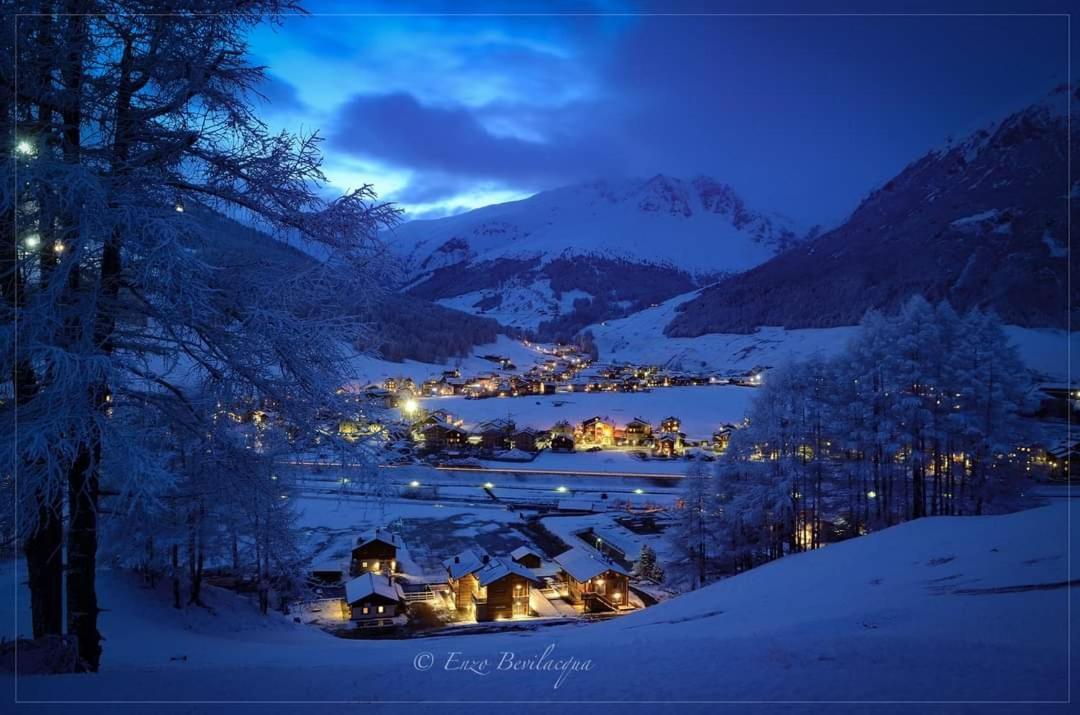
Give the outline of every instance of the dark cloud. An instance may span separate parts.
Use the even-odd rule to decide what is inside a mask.
[[[408,94],[396,93],[387,95],[357,95],[347,102],[338,113],[329,140],[332,148],[411,169],[479,179],[493,179],[515,184],[554,180],[560,181],[572,179],[584,170],[590,174],[611,163],[602,140],[585,141],[585,137],[555,131],[542,142],[492,134],[468,109],[425,106]]]
[[[270,111],[282,113],[293,111],[306,111],[308,108],[300,98],[296,87],[277,76],[267,73],[263,81],[255,89],[257,93]]]

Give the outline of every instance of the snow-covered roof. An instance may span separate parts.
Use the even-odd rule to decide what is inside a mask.
[[[602,557],[596,552],[579,547],[575,547],[555,557],[556,563],[573,578],[578,581],[586,581],[599,575],[609,570],[628,576],[628,572],[620,566]]]
[[[310,573],[343,572],[344,570],[342,563],[338,561],[328,561],[326,562],[320,562],[312,564],[308,572]]]
[[[363,546],[378,541],[402,549],[404,545],[401,537],[387,529],[383,528],[376,528],[361,535],[357,541],[357,547]]]
[[[482,568],[485,564],[484,559],[489,556],[483,549],[468,549],[452,557],[447,559],[442,562],[443,566],[447,569],[449,576],[454,579],[461,578]]]
[[[525,462],[534,460],[534,455],[528,452],[514,448],[516,449],[502,451],[495,455],[497,459],[507,461],[520,461]]]
[[[542,555],[536,551],[525,545],[522,545],[515,549],[510,554],[511,558],[515,560],[519,559],[525,556],[532,555],[542,558]]]
[[[477,578],[480,586],[486,586],[511,574],[515,574],[538,585],[542,582],[527,568],[509,559],[498,557],[491,560],[476,573]]]
[[[346,600],[350,605],[373,595],[377,595],[392,600],[399,601],[404,599],[404,594],[399,584],[391,581],[389,577],[368,572],[347,582],[345,586]]]

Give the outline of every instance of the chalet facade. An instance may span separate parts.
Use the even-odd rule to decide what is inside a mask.
[[[385,572],[393,573],[398,571],[398,550],[404,546],[401,537],[385,528],[377,528],[360,536],[351,554],[350,575],[354,576],[368,572],[378,573]]]
[[[660,431],[663,432],[678,433],[681,428],[681,422],[679,418],[673,416],[669,416],[662,420],[660,424]]]
[[[597,416],[586,420],[582,423],[577,431],[576,437],[580,442],[604,446],[611,446],[614,441],[614,424],[610,419]]]
[[[629,574],[624,568],[592,551],[578,546],[555,557],[555,561],[560,567],[565,584],[568,601],[573,604],[581,605],[585,613],[626,610],[631,607],[629,597]]]
[[[640,418],[635,418],[626,425],[623,431],[625,444],[632,446],[640,446],[645,444],[652,439],[652,428],[651,424]]]
[[[395,625],[395,619],[399,622],[406,613],[406,602],[401,587],[393,581],[391,576],[371,573],[365,573],[347,582],[345,586],[345,600],[350,619],[362,625]]]
[[[667,432],[663,432],[653,440],[653,450],[656,455],[662,457],[673,457],[683,453],[685,446],[684,441],[684,437],[681,433]]]
[[[516,428],[515,424],[508,420],[496,419],[481,424],[477,429],[480,439],[480,447],[485,451],[502,451],[510,448],[510,443]]]
[[[453,449],[462,449],[468,444],[469,435],[467,431],[460,427],[446,422],[440,422],[424,427],[420,433],[420,441],[424,449],[430,450]]]
[[[521,450],[527,452],[536,452],[541,448],[542,444],[541,437],[537,431],[531,428],[526,427],[515,430],[510,439],[509,449]]]
[[[469,549],[443,561],[443,565],[447,572],[448,587],[450,591],[452,604],[459,614],[472,615],[475,610],[475,603],[474,598],[479,592],[479,582],[475,574],[490,562],[490,556],[481,549]]]
[[[489,621],[531,616],[533,612],[530,605],[530,588],[542,586],[541,581],[524,566],[510,559],[499,557],[489,560],[482,568],[475,572],[478,587],[473,596],[473,612],[477,621]]]

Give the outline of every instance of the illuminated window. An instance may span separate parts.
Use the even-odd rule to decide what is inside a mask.
[[[362,561],[362,565],[361,563],[362,568],[367,568],[368,566],[368,562],[366,561]]]
[[[379,614],[383,614],[385,610],[385,608],[382,604],[377,607],[377,613]]]
[[[378,561],[374,561],[372,566],[373,570],[379,570],[380,566],[380,562]]]
[[[369,607],[367,606],[363,606],[362,610],[362,614],[364,615],[368,615],[370,611]]]

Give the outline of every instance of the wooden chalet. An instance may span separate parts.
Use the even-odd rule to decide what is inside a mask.
[[[473,613],[477,621],[492,621],[533,615],[530,603],[530,591],[533,586],[542,586],[542,582],[524,566],[510,559],[499,557],[489,560],[482,568],[475,572],[478,587],[473,596]]]
[[[539,450],[541,439],[537,431],[531,428],[526,427],[515,430],[511,436],[508,448],[520,450],[527,452],[535,452]]]
[[[447,571],[447,578],[453,606],[459,613],[470,614],[474,612],[474,604],[473,597],[479,592],[479,583],[475,574],[490,562],[490,556],[484,551],[480,549],[468,549],[442,562]]]
[[[527,546],[523,545],[510,552],[510,556],[513,561],[527,568],[540,568],[542,561],[542,555]]]
[[[636,417],[628,423],[623,430],[625,443],[631,446],[641,446],[651,439],[652,435],[652,428],[651,424],[644,420]]]
[[[367,572],[379,573],[385,571],[391,573],[398,571],[397,551],[405,546],[400,536],[384,528],[377,528],[360,536],[351,553],[350,572],[353,576]]]
[[[613,444],[614,432],[614,423],[609,419],[598,416],[583,421],[577,433],[578,439],[582,442],[600,445],[605,445],[609,446]]]
[[[406,602],[401,586],[394,582],[391,576],[371,573],[365,573],[345,583],[345,599],[350,619],[364,625],[395,625],[395,619],[406,614]]]
[[[423,427],[420,432],[420,441],[424,449],[433,450],[464,448],[467,444],[469,435],[467,431],[461,427],[447,422],[438,422]]]
[[[1073,438],[1065,440],[1046,450],[1047,463],[1050,468],[1050,479],[1066,481],[1072,480],[1080,467],[1080,439]]]
[[[734,426],[730,424],[722,424],[717,430],[713,432],[712,439],[712,447],[715,452],[723,452],[727,449]]]
[[[555,557],[555,561],[560,567],[566,587],[567,599],[570,603],[581,605],[586,613],[624,610],[630,608],[629,593],[629,574],[624,568],[594,552],[581,547],[575,547]]]
[[[481,449],[488,451],[499,451],[511,448],[510,443],[516,428],[512,421],[500,419],[494,419],[481,424],[477,430],[480,438]]]
[[[680,419],[674,416],[670,416],[663,419],[660,424],[660,431],[665,432],[678,433],[681,428],[681,423]]]
[[[682,433],[663,432],[655,438],[653,444],[653,450],[657,456],[666,457],[672,457],[682,453],[684,446],[684,439]]]

